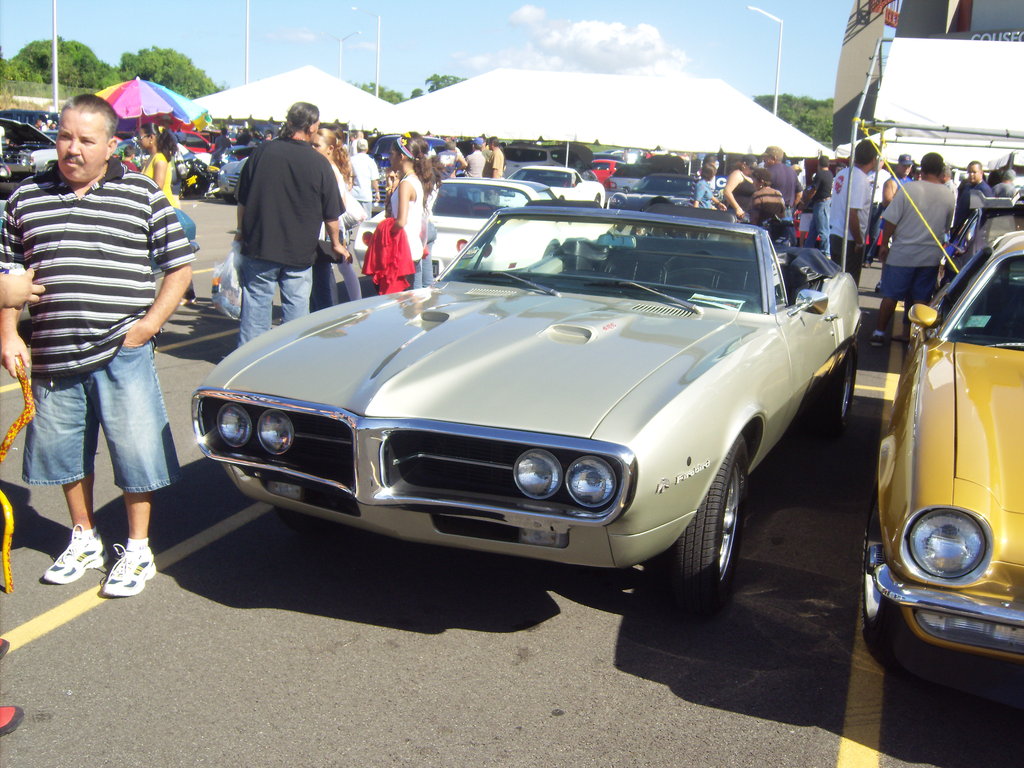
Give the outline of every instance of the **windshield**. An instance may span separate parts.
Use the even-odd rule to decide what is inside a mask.
[[[485,219],[500,208],[524,206],[530,199],[526,192],[514,187],[489,184],[461,183],[441,183],[433,210],[433,216],[446,216],[466,218]],[[553,196],[548,189],[540,196],[551,200]]]
[[[948,340],[987,346],[997,346],[1024,347],[1024,256],[1004,260],[988,276],[987,281],[957,318],[948,335]]]
[[[640,220],[560,219],[544,217],[531,218],[521,214],[499,217],[466,248],[444,279],[510,283],[501,273],[509,273],[557,291],[597,294],[635,299],[642,295],[623,281],[640,284],[701,306],[755,313],[763,311],[755,234],[688,224],[656,223]],[[658,300],[645,293],[644,301]]]
[[[524,168],[515,172],[510,178],[518,180],[530,181],[546,185],[552,187],[571,187],[574,176],[571,172],[561,171],[557,169],[548,170],[546,169],[540,169]]]
[[[633,188],[632,192],[643,194],[654,194],[684,197],[692,197],[695,187],[695,183],[691,178],[683,176],[657,175],[645,177]]]

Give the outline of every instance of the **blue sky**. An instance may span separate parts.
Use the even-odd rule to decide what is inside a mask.
[[[646,0],[634,6],[622,0],[560,0],[556,3],[494,0],[476,5],[415,2],[408,0],[355,0],[367,13],[350,10],[352,3],[323,0],[251,0],[250,81],[308,64],[337,75],[339,46],[335,38],[359,32],[344,43],[344,79],[372,83],[375,67],[376,13],[382,18],[381,83],[407,95],[433,73],[470,77],[498,66],[634,74],[676,71],[723,79],[747,95],[773,92],[779,25],[747,8],[745,0]],[[244,83],[244,0],[176,0],[139,7],[117,0],[58,0],[58,35],[86,43],[103,60],[116,65],[122,53],[152,46],[176,48],[219,83],[234,86]],[[823,98],[831,97],[850,0],[749,0],[753,4],[785,20],[780,91]],[[0,47],[9,59],[29,41],[51,37],[51,0],[0,0]],[[609,94],[610,109],[633,109],[627,94]]]

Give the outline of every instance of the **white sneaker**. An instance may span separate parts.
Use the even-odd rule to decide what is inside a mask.
[[[98,535],[86,540],[83,529],[79,524],[73,527],[71,542],[66,549],[47,570],[42,577],[45,582],[56,584],[69,584],[81,578],[87,569],[103,567],[106,563],[106,557],[101,539]]]
[[[147,581],[156,575],[156,570],[153,553],[148,547],[143,550],[130,552],[120,545],[115,543],[114,548],[119,558],[117,562],[111,570],[103,586],[101,594],[106,597],[124,597],[136,595],[143,590]]]

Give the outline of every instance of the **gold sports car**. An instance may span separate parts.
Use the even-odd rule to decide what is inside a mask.
[[[879,449],[877,503],[870,517],[865,543],[863,634],[872,653],[885,665],[1018,706],[1024,706],[1024,237],[1017,234],[972,259],[930,305],[914,305],[908,313],[914,332],[894,404],[892,417]]]
[[[698,219],[691,207],[673,215],[536,204],[498,210],[432,288],[370,298],[324,310],[274,329],[225,358],[193,396],[194,431],[203,453],[222,463],[241,492],[277,507],[284,521],[300,528],[319,518],[408,540],[590,566],[627,568],[665,553],[677,602],[686,611],[711,614],[727,600],[736,563],[748,473],[760,463],[802,409],[822,432],[841,432],[852,399],[860,312],[854,282],[817,251],[801,250],[778,257],[766,231],[747,225]]]

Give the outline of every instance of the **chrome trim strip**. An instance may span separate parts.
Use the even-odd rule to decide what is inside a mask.
[[[509,471],[513,471],[513,466],[506,464],[461,458],[453,456],[421,452],[394,459],[391,463],[398,466],[409,461],[421,459],[426,459],[449,463],[482,467],[490,469],[497,469]]]
[[[912,607],[916,609],[933,610],[944,613],[1015,626],[1024,627],[1024,603],[1000,600],[931,588],[908,585],[896,580],[888,566],[882,563],[874,569],[872,576],[876,587],[885,598],[895,603]]]

